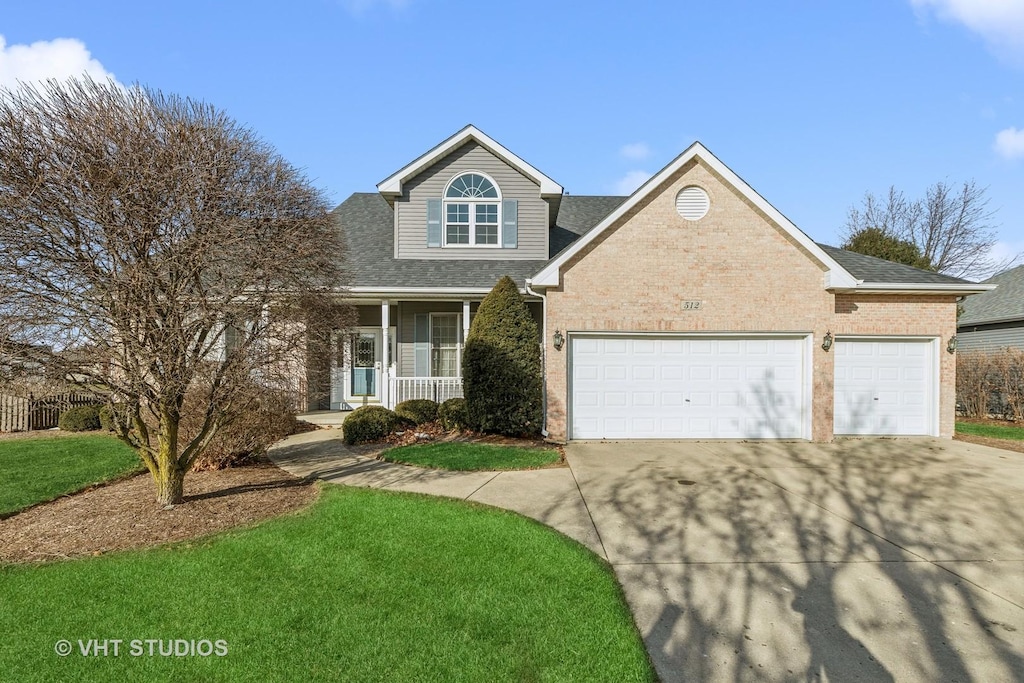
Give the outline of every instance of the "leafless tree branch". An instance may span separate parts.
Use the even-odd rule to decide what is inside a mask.
[[[126,87],[85,79],[0,90],[0,356],[33,356],[34,364],[103,398],[113,405],[118,436],[135,449],[154,476],[161,501],[180,501],[182,476],[217,431],[245,406],[239,403],[244,387],[254,382],[282,386],[301,372],[308,329],[347,325],[348,309],[335,305],[343,280],[341,240],[321,193],[253,133],[208,104],[138,87]],[[197,434],[179,435],[182,411],[198,409],[204,414]]]

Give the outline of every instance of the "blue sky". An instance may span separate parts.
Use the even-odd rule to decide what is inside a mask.
[[[339,202],[353,191],[372,191],[376,183],[469,122],[474,124],[575,194],[612,194],[630,190],[698,139],[814,239],[836,244],[848,210],[868,191],[882,193],[892,184],[916,197],[935,181],[975,180],[987,188],[999,227],[1001,256],[1024,251],[1024,0],[863,0],[856,2],[787,1],[634,2],[470,2],[451,0],[298,0],[283,2],[37,2],[8,3],[0,20],[0,83],[89,72],[209,101],[251,127]]]

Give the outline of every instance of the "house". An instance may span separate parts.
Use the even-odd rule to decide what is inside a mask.
[[[366,403],[393,404],[414,396],[441,400],[461,394],[460,355],[473,313],[499,276],[514,277],[540,327],[544,367],[545,432],[551,439],[686,438],[772,438],[826,440],[842,434],[953,435],[955,363],[946,346],[955,334],[957,299],[990,287],[816,244],[698,142],[692,145],[629,197],[576,196],[473,126],[468,126],[380,182],[375,193],[353,194],[333,212],[347,240],[352,302],[358,308],[359,324],[309,367],[309,384],[326,398],[316,407],[343,409]]]
[[[994,351],[1005,347],[1024,348],[1024,266],[1018,266],[987,279],[984,284],[997,285],[996,289],[966,299],[962,305],[962,312],[958,320],[958,348],[962,351]]]

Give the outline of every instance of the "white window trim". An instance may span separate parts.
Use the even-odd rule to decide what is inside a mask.
[[[453,377],[461,377],[461,366],[462,354],[464,342],[460,339],[462,335],[462,314],[454,312],[429,313],[428,343],[430,352],[427,370],[430,377],[449,377],[446,375],[433,375],[434,327],[434,319],[440,317],[453,317],[456,321],[456,340],[455,344],[456,354],[456,373]]]
[[[441,217],[442,247],[455,249],[467,248],[500,249],[503,243],[503,196],[499,185],[492,177],[485,173],[477,170],[466,170],[455,174],[445,186],[442,195]],[[498,196],[494,198],[474,198],[464,197],[456,198],[447,196],[450,187],[458,178],[470,174],[476,174],[488,180],[496,190]],[[448,243],[448,215],[447,208],[451,204],[469,204],[469,243]],[[476,243],[476,208],[477,204],[495,204],[497,208],[497,238],[494,244]]]

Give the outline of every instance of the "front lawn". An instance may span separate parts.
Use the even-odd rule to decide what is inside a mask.
[[[326,485],[321,500],[303,512],[195,543],[39,566],[0,566],[0,653],[0,667],[5,679],[24,681],[82,680],[449,681],[649,681],[655,678],[612,570],[582,546],[531,520],[483,506],[416,495]],[[107,640],[106,656],[82,656],[82,646],[94,653],[88,639]],[[174,639],[185,641],[183,656],[164,656]],[[63,639],[70,642],[71,655],[56,655]],[[201,655],[215,645],[228,653]],[[123,640],[114,658],[111,641]]]
[[[996,439],[1018,441],[1024,441],[1024,427],[1015,425],[1001,425],[979,422],[973,422],[957,421],[955,426],[956,432],[966,434]]]
[[[386,461],[439,469],[469,471],[486,470],[510,470],[539,468],[556,463],[560,458],[560,452],[551,448],[533,448],[502,446],[482,443],[466,442],[438,442],[426,444],[418,444],[394,448],[383,453],[380,457]]]
[[[0,516],[40,503],[137,470],[141,467],[138,456],[127,446],[111,436],[93,434],[70,437],[36,438],[16,438],[0,440]]]

